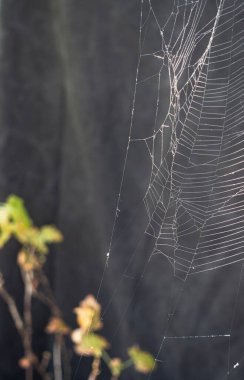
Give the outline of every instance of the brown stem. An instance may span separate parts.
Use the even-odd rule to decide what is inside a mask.
[[[57,380],[62,380],[62,351],[63,339],[62,335],[58,334],[55,334],[54,341],[53,354],[54,372],[54,379]]]
[[[61,312],[56,304],[54,295],[53,294],[52,290],[50,286],[49,281],[47,277],[41,268],[36,273],[38,279],[43,286],[47,295],[48,299],[51,300],[52,304],[55,305],[56,309],[58,309],[60,314],[61,314]]]
[[[63,367],[63,376],[64,380],[70,380],[72,376],[71,373],[71,368],[70,364],[72,355],[72,352],[69,350],[67,348],[64,341],[62,348]]]
[[[50,375],[46,372],[46,367],[39,362],[35,364],[35,368],[38,373],[43,380],[51,380],[51,379]]]
[[[70,372],[66,349],[63,338],[59,335],[55,335],[54,342],[53,356],[54,366],[54,370],[55,380],[62,380],[63,375],[62,370],[62,351],[65,359],[64,363],[64,368],[65,378],[70,378],[70,375],[66,375],[70,373]],[[57,305],[49,283],[48,279],[42,269],[39,269],[36,273],[37,277],[39,281],[42,285],[46,293],[45,295],[42,291],[35,290],[33,295],[38,299],[49,307],[53,315],[57,317],[62,317],[62,313]]]
[[[118,380],[118,376],[113,376],[112,375],[111,380]]]
[[[61,335],[56,333],[54,339],[53,354],[54,376],[54,380],[62,380],[62,353],[63,339]],[[61,312],[52,298],[50,298],[41,292],[36,290],[37,291],[34,291],[33,295],[48,306],[54,316],[61,317]]]
[[[51,378],[49,374],[47,372],[47,368],[51,358],[51,356],[50,352],[44,352],[43,354],[42,361],[40,363],[36,363],[35,366],[36,371],[39,373],[40,377],[44,380],[51,380]]]
[[[2,277],[0,280],[0,294],[3,299],[6,303],[7,305],[13,321],[17,330],[23,340],[25,333],[24,324],[16,305],[16,304],[12,296],[8,293],[4,287],[4,283]]]
[[[47,368],[50,362],[51,357],[51,353],[47,351],[44,351],[42,355],[42,359],[39,365],[40,365],[41,370],[45,372],[47,371]]]
[[[24,346],[25,346],[26,336],[26,329],[24,323],[20,314],[18,310],[15,302],[13,298],[7,291],[4,287],[4,281],[1,275],[0,277],[0,295],[6,303],[8,307],[11,316],[17,330],[21,338],[23,345]],[[43,380],[50,380],[50,376],[46,373],[46,369],[43,364],[38,362],[36,357],[36,359],[35,364],[34,364],[37,371]],[[32,358],[31,356],[31,360],[32,362]]]
[[[60,310],[54,302],[54,301],[47,296],[41,292],[36,290],[34,290],[33,296],[35,297],[45,304],[49,307],[53,315],[57,317],[61,317],[61,312]]]
[[[89,376],[88,380],[96,380],[100,373],[100,368],[101,358],[99,357],[95,357],[92,364],[92,370]]]
[[[31,272],[28,272],[22,271],[22,275],[24,282],[25,289],[24,294],[24,315],[25,333],[23,342],[24,346],[25,356],[28,360],[30,364],[26,370],[26,380],[32,380],[33,378],[33,369],[32,360],[33,356],[32,351],[32,313],[31,309],[32,297],[32,283]]]

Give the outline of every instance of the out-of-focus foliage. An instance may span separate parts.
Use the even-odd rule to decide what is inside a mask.
[[[67,325],[62,318],[58,317],[51,317],[46,328],[46,332],[49,334],[56,334],[65,335],[69,334],[70,330],[70,329]]]
[[[23,341],[24,355],[19,361],[19,366],[26,370],[26,379],[30,379],[33,368],[41,369],[42,379],[51,379],[47,371],[51,353],[44,352],[41,362],[32,351],[31,343],[32,339],[32,316],[31,299],[33,295],[50,307],[52,315],[45,330],[47,334],[53,334],[55,341],[59,346],[58,350],[61,355],[64,342],[70,336],[73,343],[75,353],[82,356],[90,356],[94,358],[90,378],[95,380],[100,372],[100,363],[103,359],[110,370],[113,380],[117,380],[123,371],[133,364],[136,371],[146,374],[151,372],[155,367],[155,361],[149,353],[140,350],[138,346],[133,346],[128,350],[129,360],[123,361],[119,358],[111,358],[107,352],[111,346],[105,337],[98,335],[97,331],[102,329],[103,325],[101,318],[101,306],[93,295],[87,295],[74,310],[78,327],[72,331],[62,318],[62,312],[58,307],[53,296],[50,292],[48,281],[42,268],[49,251],[49,244],[62,242],[63,238],[62,234],[55,226],[47,225],[36,227],[33,223],[22,199],[15,195],[10,195],[5,202],[0,204],[0,248],[4,246],[11,237],[15,238],[22,246],[17,257],[17,262],[21,270],[25,288],[25,297],[28,293],[28,305],[25,298],[23,320],[13,298],[4,288],[4,279],[0,283],[0,294],[7,303],[12,317]],[[60,357],[56,364],[62,367]]]
[[[92,295],[88,295],[84,300],[80,302],[79,307],[74,308],[74,311],[77,316],[77,322],[83,333],[87,333],[89,331],[96,331],[101,329],[103,325],[102,326],[101,317],[101,307],[100,305]]]
[[[155,361],[152,355],[147,352],[140,350],[139,346],[133,346],[128,350],[128,354],[132,361],[134,366],[137,371],[145,374],[149,373],[154,370],[155,365]]]
[[[33,254],[27,250],[23,249],[18,253],[17,262],[20,267],[25,271],[30,271],[38,269],[41,267],[44,261],[44,257],[41,255],[40,254],[38,258],[37,253]]]
[[[75,343],[75,352],[80,355],[83,355],[97,357],[101,357],[104,350],[108,348],[109,344],[105,338],[99,335],[93,333],[89,333],[82,336],[80,334],[80,338],[78,341],[78,334],[72,335],[74,343]]]
[[[32,358],[24,357],[22,357],[19,361],[19,366],[24,369],[27,369],[28,368],[37,362],[37,358],[34,354],[30,357]]]
[[[109,361],[109,368],[111,372],[112,375],[116,377],[119,377],[123,369],[123,363],[121,359],[117,358],[114,358]]]
[[[24,270],[28,271],[40,268],[46,260],[46,256],[49,251],[49,244],[62,242],[63,238],[61,232],[54,226],[46,225],[39,228],[33,225],[33,223],[25,207],[23,200],[19,197],[15,195],[10,195],[5,202],[0,205],[0,249],[4,246],[11,237],[14,237],[17,241],[23,245],[23,246],[18,256],[18,263],[22,268]]]
[[[94,297],[93,295],[87,295],[85,299],[80,302],[79,307],[74,308],[74,311],[77,317],[77,323],[80,327],[78,329],[74,330],[71,336],[73,341],[75,345],[75,351],[77,354],[84,355],[88,356],[101,357],[103,352],[109,345],[106,339],[99,335],[92,333],[95,331],[99,330],[103,327],[101,320],[101,306]]]
[[[85,299],[80,302],[79,307],[75,308],[74,311],[77,317],[77,324],[80,326],[71,333],[71,338],[74,344],[74,350],[79,355],[91,356],[95,358],[103,358],[109,369],[114,379],[118,379],[122,371],[132,365],[133,365],[136,371],[145,374],[152,372],[155,368],[155,360],[150,353],[140,350],[139,346],[133,346],[127,350],[130,359],[124,362],[119,358],[110,358],[110,357],[106,350],[110,347],[109,342],[103,337],[94,333],[94,331],[102,329],[101,314],[101,306],[92,295],[88,295]]]

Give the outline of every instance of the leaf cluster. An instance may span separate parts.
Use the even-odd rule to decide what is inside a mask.
[[[110,371],[113,380],[117,380],[123,371],[131,366],[140,373],[147,374],[155,369],[155,361],[151,354],[142,350],[136,345],[129,348],[127,352],[129,358],[125,361],[119,358],[111,358],[107,352],[110,347],[108,340],[97,332],[101,330],[103,326],[101,318],[101,306],[93,295],[87,295],[74,310],[78,327],[73,330],[66,324],[52,294],[50,292],[48,281],[42,269],[49,251],[49,245],[53,243],[60,243],[63,239],[62,233],[53,225],[35,226],[21,198],[15,195],[10,195],[5,202],[0,204],[0,249],[13,237],[22,245],[18,254],[17,261],[21,271],[26,293],[29,297],[29,304],[25,310],[23,321],[12,297],[4,288],[4,280],[0,281],[0,294],[8,304],[11,315],[22,338],[24,347],[28,339],[31,343],[32,328],[30,324],[31,304],[31,297],[35,296],[50,307],[52,315],[46,328],[46,333],[54,335],[54,339],[60,346],[64,344],[64,337],[71,337],[75,353],[82,356],[90,356],[94,358],[92,379],[96,379],[100,372],[100,363],[103,359]],[[44,353],[41,363],[33,352],[31,347],[25,347],[25,356],[19,360],[19,365],[29,373],[26,378],[31,378],[30,373],[33,366],[37,369],[43,380],[50,380],[47,368],[51,353]],[[39,289],[41,284],[43,288]]]
[[[80,304],[74,311],[77,317],[77,323],[79,327],[73,331],[71,335],[75,348],[75,352],[80,355],[82,355],[102,358],[105,362],[110,370],[111,374],[116,378],[120,377],[121,372],[133,364],[135,370],[146,375],[155,369],[155,361],[151,354],[145,351],[143,351],[136,345],[129,348],[128,351],[129,360],[123,362],[120,358],[110,358],[110,357],[106,350],[110,347],[109,342],[102,336],[94,332],[102,328],[101,315],[101,306],[92,295],[88,295]]]
[[[36,227],[33,223],[31,218],[25,207],[23,200],[19,197],[15,195],[10,195],[7,199],[5,203],[0,204],[0,249],[7,243],[10,238],[14,237],[22,246],[18,256],[18,264],[26,271],[37,269],[43,266],[49,251],[49,244],[62,242],[63,238],[61,233],[55,226],[49,225],[45,225],[41,227]]]

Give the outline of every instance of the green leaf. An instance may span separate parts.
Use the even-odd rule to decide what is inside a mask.
[[[120,376],[121,373],[123,369],[123,361],[122,363],[121,359],[118,358],[114,358],[110,360],[109,365],[110,370],[112,375],[116,377]]]
[[[11,195],[7,198],[6,205],[6,206],[9,211],[9,213],[15,223],[20,223],[26,227],[30,227],[32,225],[32,221],[25,207],[24,202],[21,198],[15,195]]]
[[[48,244],[61,242],[63,239],[61,232],[54,226],[44,226],[40,228],[35,227],[25,207],[24,202],[21,198],[15,195],[10,195],[7,199],[5,203],[0,204],[0,249],[10,239],[12,235],[22,244],[34,248],[39,253],[43,255],[48,253]],[[40,257],[39,260],[45,261],[45,257]]]
[[[4,228],[6,229],[1,228],[0,239],[0,248],[2,248],[7,242],[11,237],[12,233],[12,230],[10,229]]]
[[[4,204],[0,206],[0,225],[2,225],[8,223],[9,223],[10,213],[8,209],[5,204]]]
[[[47,225],[40,228],[39,237],[44,243],[57,243],[62,242],[63,238],[62,234],[55,226]]]
[[[155,360],[151,354],[145,351],[139,350],[141,349],[137,346],[131,346],[133,347],[129,348],[128,353],[129,356],[133,362],[135,369],[139,372],[146,374],[152,372],[155,368]]]
[[[59,230],[52,226],[45,226],[41,228],[40,229],[36,227],[22,228],[16,228],[15,233],[16,236],[19,241],[23,244],[27,244],[35,248],[39,252],[44,254],[48,253],[48,244],[55,243],[62,241],[62,235],[59,231]]]
[[[76,344],[75,349],[76,353],[83,355],[89,356],[100,357],[102,356],[102,353],[109,345],[106,339],[99,335],[95,334],[87,334],[83,336],[79,343]]]
[[[17,240],[21,243],[25,245],[27,245],[34,248],[35,250],[45,254],[48,253],[48,248],[39,237],[39,229],[35,227],[30,227],[26,228],[22,226],[19,224],[17,224],[14,230],[14,234]]]
[[[34,247],[39,252],[44,254],[48,253],[49,247],[48,249],[48,244],[61,242],[63,238],[62,239],[62,235],[58,229],[53,226],[45,226],[39,229],[35,227],[32,228],[27,231],[26,230],[25,242]]]

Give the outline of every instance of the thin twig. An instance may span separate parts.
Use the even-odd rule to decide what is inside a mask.
[[[49,281],[43,270],[39,268],[39,270],[35,272],[38,280],[41,284],[46,294],[38,290],[34,290],[34,296],[37,298],[49,307],[53,315],[60,318],[62,317],[62,312],[56,303]],[[62,352],[65,358],[64,372],[69,374],[70,370],[67,360],[67,356],[66,349],[63,338],[55,335],[54,342],[54,349],[53,353],[54,353],[53,357],[55,374],[55,380],[61,380],[63,375],[62,370]]]
[[[17,330],[21,338],[24,347],[25,344],[26,336],[26,329],[22,318],[19,312],[15,302],[13,298],[4,287],[4,281],[1,275],[0,276],[0,295],[3,299],[7,305],[11,316]],[[50,376],[46,373],[46,363],[39,363],[38,359],[36,358],[35,357],[35,362],[34,364],[35,368],[43,380],[50,380]],[[31,351],[31,356],[30,360],[32,361],[33,355]]]
[[[63,376],[64,380],[70,380],[72,375],[71,374],[71,368],[70,364],[72,355],[72,353],[66,346],[64,341],[63,343],[62,349],[63,367]]]
[[[63,376],[62,375],[62,349],[63,345],[64,345],[62,336],[59,334],[55,334],[54,338],[53,353],[54,378],[56,380],[62,380]],[[49,291],[49,296],[45,295],[41,291],[35,290],[33,294],[34,296],[49,307],[53,315],[57,317],[61,317],[61,312],[54,300],[55,299],[48,297],[50,296],[50,292]]]
[[[92,370],[89,376],[88,380],[96,380],[100,373],[100,368],[101,358],[99,357],[95,357],[92,364]]]
[[[49,352],[44,352],[42,358],[41,362],[37,361],[34,364],[36,370],[40,376],[43,380],[51,380],[52,378],[47,371],[47,368],[49,364],[51,357],[51,353]]]
[[[46,362],[45,364],[42,362],[37,362],[34,366],[36,370],[40,376],[43,380],[51,380],[51,378],[49,374],[48,375],[47,370],[46,366],[47,368]]]
[[[44,351],[42,355],[42,359],[40,363],[40,367],[41,365],[42,370],[46,372],[47,369],[50,362],[51,357],[51,353],[47,351]]]
[[[55,306],[58,310],[59,309],[58,306],[56,305],[55,298],[50,285],[49,281],[47,277],[42,269],[39,269],[39,270],[35,272],[35,274],[40,282],[43,286],[48,297],[52,302]],[[59,310],[60,315],[61,313],[61,311]]]
[[[24,300],[24,321],[25,327],[24,346],[25,354],[26,358],[28,358],[30,364],[26,369],[26,380],[32,380],[33,376],[32,353],[32,313],[31,309],[32,299],[32,282],[31,273],[29,272],[22,271],[22,275],[25,287]]]
[[[24,324],[16,305],[16,304],[13,298],[7,291],[4,287],[4,282],[2,276],[0,278],[0,294],[3,299],[6,303],[8,307],[9,311],[11,315],[16,328],[20,335],[23,340],[25,333],[25,331]]]
[[[54,372],[54,379],[57,380],[62,380],[62,354],[61,356],[62,350],[63,339],[62,335],[58,334],[55,334],[54,341],[53,350],[53,354]]]
[[[34,290],[33,295],[35,297],[45,304],[49,307],[51,311],[54,316],[59,317],[61,316],[61,312],[59,308],[57,306],[53,301],[52,299],[51,299],[40,291],[36,290]]]

